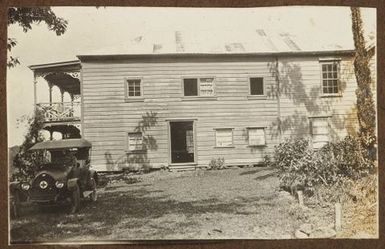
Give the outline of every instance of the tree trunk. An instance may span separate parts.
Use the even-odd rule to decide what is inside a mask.
[[[359,125],[359,135],[361,144],[368,154],[366,155],[370,160],[375,160],[376,155],[375,151],[376,139],[375,131],[376,127],[375,106],[371,86],[372,82],[369,62],[371,58],[371,54],[366,49],[366,45],[364,37],[360,9],[355,7],[351,7],[352,21],[352,27],[354,42],[356,53],[354,63],[354,69],[358,87],[356,91],[357,101],[357,113]]]

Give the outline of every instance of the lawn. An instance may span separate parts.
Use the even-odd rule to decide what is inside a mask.
[[[317,226],[328,225],[332,224],[333,213],[329,207],[313,209],[299,207],[296,200],[287,193],[279,190],[279,181],[275,171],[269,168],[239,168],[235,169],[204,171],[206,170],[178,172],[158,171],[141,175],[134,175],[129,177],[140,180],[134,184],[120,179],[111,181],[104,187],[99,189],[98,202],[84,202],[80,211],[74,215],[67,214],[60,208],[52,208],[43,212],[34,206],[26,207],[23,217],[11,220],[11,238],[13,243],[33,241],[62,241],[131,240],[182,239],[280,239],[293,238],[294,231],[305,222],[310,222]]]

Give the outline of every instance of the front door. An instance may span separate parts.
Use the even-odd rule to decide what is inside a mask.
[[[194,162],[194,150],[195,152],[194,143],[194,125],[193,121],[177,121],[173,122],[170,122],[170,130],[171,152],[171,163],[190,163]]]

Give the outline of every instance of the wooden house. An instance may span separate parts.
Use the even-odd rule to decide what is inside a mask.
[[[49,90],[55,85],[71,95],[71,101],[65,103],[62,98],[57,103],[50,98],[50,103],[35,103],[37,109],[44,109],[46,117],[45,130],[62,132],[63,138],[82,137],[93,143],[92,164],[95,169],[105,171],[142,167],[157,168],[165,166],[172,168],[185,168],[206,167],[212,159],[224,158],[227,165],[259,165],[265,156],[270,154],[278,143],[289,137],[306,137],[311,139],[314,147],[320,147],[329,141],[334,141],[357,131],[356,103],[355,90],[357,86],[353,69],[354,49],[337,46],[320,46],[316,43],[303,45],[288,34],[270,34],[262,30],[255,30],[243,36],[245,40],[229,35],[208,43],[205,37],[186,34],[179,31],[161,35],[167,41],[162,41],[140,36],[118,47],[99,52],[77,55],[78,60],[30,66],[35,76],[35,85],[39,76],[49,82]]]

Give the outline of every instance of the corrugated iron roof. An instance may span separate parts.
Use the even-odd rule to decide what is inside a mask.
[[[95,51],[87,51],[80,56],[93,55],[117,55],[121,54],[130,55],[173,54],[205,54],[260,53],[281,53],[292,52],[348,50],[353,50],[352,44],[348,45],[344,44],[332,43],[330,37],[325,37],[325,41],[315,40],[313,42],[311,34],[304,34],[300,37],[287,33],[269,31],[265,29],[258,28],[253,30],[231,30],[175,31],[156,31],[146,32],[139,34],[112,46],[103,48]]]

